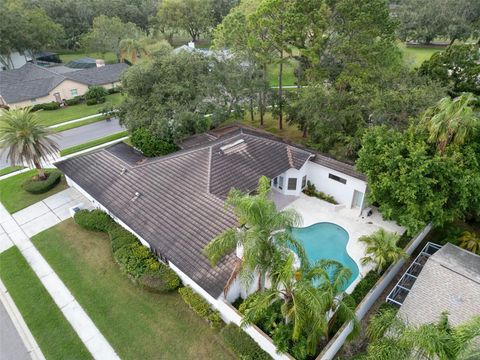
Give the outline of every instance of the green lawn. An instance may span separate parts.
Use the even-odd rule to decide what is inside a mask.
[[[60,156],[63,156],[71,154],[100,145],[114,140],[119,139],[128,135],[128,131],[122,131],[105,137],[94,140],[78,145],[64,149],[60,151]]]
[[[426,48],[418,47],[408,47],[403,43],[399,43],[399,46],[402,51],[404,55],[405,61],[413,68],[419,67],[424,61],[429,60],[431,56],[435,53],[443,50],[438,48],[424,47]]]
[[[59,54],[60,58],[63,63],[67,63],[70,61],[85,57],[89,57],[97,59],[104,59],[106,63],[114,63],[118,62],[116,55],[112,52],[107,52],[103,54],[96,52],[59,52]]]
[[[100,116],[88,119],[77,122],[64,125],[53,128],[51,130],[56,133],[64,131],[83,126],[97,122],[105,120],[105,116]]]
[[[0,254],[0,278],[5,285],[43,353],[48,360],[57,360],[67,359],[71,360],[92,359],[90,354],[75,332],[29,265],[21,254],[17,247],[13,247]]]
[[[16,171],[20,170],[24,168],[23,166],[12,166],[8,167],[5,168],[1,169],[0,170],[0,176],[6,175]]]
[[[60,183],[52,189],[42,194],[32,194],[27,192],[21,188],[22,183],[36,174],[36,170],[30,170],[32,171],[25,172],[0,181],[0,201],[11,214],[31,205],[44,199],[67,188],[67,185],[63,176]]]
[[[131,282],[119,269],[113,260],[107,235],[102,233],[86,231],[82,229],[70,219],[33,237],[32,241],[69,289],[122,359],[233,359],[232,355],[226,350],[218,332],[210,328],[206,322],[192,312],[184,303],[177,292],[169,294],[156,294],[143,290]]]
[[[296,78],[294,74],[294,71],[297,65],[296,61],[292,59],[284,63],[283,68],[283,85],[287,86],[296,85]],[[267,68],[267,76],[270,86],[278,86],[279,64],[269,65]]]
[[[57,110],[53,110],[49,111],[43,110],[36,112],[37,117],[40,122],[45,125],[49,126],[80,118],[91,115],[96,114],[102,109],[107,106],[116,106],[120,104],[123,100],[123,95],[119,93],[115,94],[109,95],[106,98],[106,102],[102,104],[98,104],[90,106],[86,105],[85,103],[66,107]]]

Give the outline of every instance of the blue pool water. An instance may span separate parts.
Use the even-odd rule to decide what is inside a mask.
[[[345,289],[359,276],[359,269],[355,262],[348,254],[346,248],[349,238],[347,231],[340,226],[332,223],[324,222],[320,222],[304,228],[292,228],[292,233],[295,239],[303,244],[308,260],[312,264],[321,259],[331,259],[340,262],[343,266],[347,267],[351,270],[352,275],[344,287]]]

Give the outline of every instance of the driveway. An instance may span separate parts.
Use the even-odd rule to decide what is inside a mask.
[[[124,128],[119,124],[119,120],[116,118],[108,122],[106,121],[101,121],[94,123],[69,130],[67,130],[51,136],[59,146],[60,150],[73,146],[85,143],[86,142],[100,138],[122,131]],[[0,151],[0,169],[10,166],[6,159],[6,153]]]

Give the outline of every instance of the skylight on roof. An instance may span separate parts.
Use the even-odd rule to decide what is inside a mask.
[[[223,152],[243,143],[244,143],[244,139],[240,139],[232,143],[230,143],[219,148]]]

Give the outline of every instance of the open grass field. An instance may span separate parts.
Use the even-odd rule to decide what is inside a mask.
[[[109,142],[114,140],[119,139],[128,135],[128,131],[122,131],[102,138],[97,139],[81,144],[68,148],[64,149],[60,151],[60,155],[63,156],[75,153],[84,150]]]
[[[283,86],[289,86],[296,85],[296,78],[294,74],[295,69],[297,65],[295,60],[290,60],[285,62],[283,66]],[[278,86],[279,64],[269,65],[267,68],[267,76],[270,86]]]
[[[169,294],[155,294],[144,290],[135,285],[122,273],[112,258],[109,239],[106,234],[83,230],[70,219],[35,236],[32,240],[35,245],[85,310],[122,359],[234,359],[224,347],[221,335],[188,308],[176,292]]]
[[[16,212],[46,198],[67,188],[66,182],[63,176],[60,183],[52,189],[42,194],[31,194],[21,188],[22,183],[36,174],[36,170],[32,170],[8,178],[0,181],[0,201],[9,212],[12,213]]]
[[[45,356],[49,360],[61,360],[65,359],[74,360],[92,359],[92,357],[38,278],[20,252],[17,247],[13,247],[0,254],[0,277],[9,292],[27,325]]]
[[[49,111],[45,110],[37,111],[36,114],[39,122],[47,126],[59,124],[71,120],[77,119],[98,113],[102,108],[109,106],[118,106],[123,100],[123,95],[117,92],[116,94],[108,95],[105,103],[88,106],[84,103],[70,106],[56,110],[51,110]]]
[[[434,53],[443,51],[442,49],[429,47],[408,47],[403,43],[399,43],[399,48],[403,51],[405,61],[411,66],[409,67],[415,68],[419,67],[424,61],[429,60]]]

